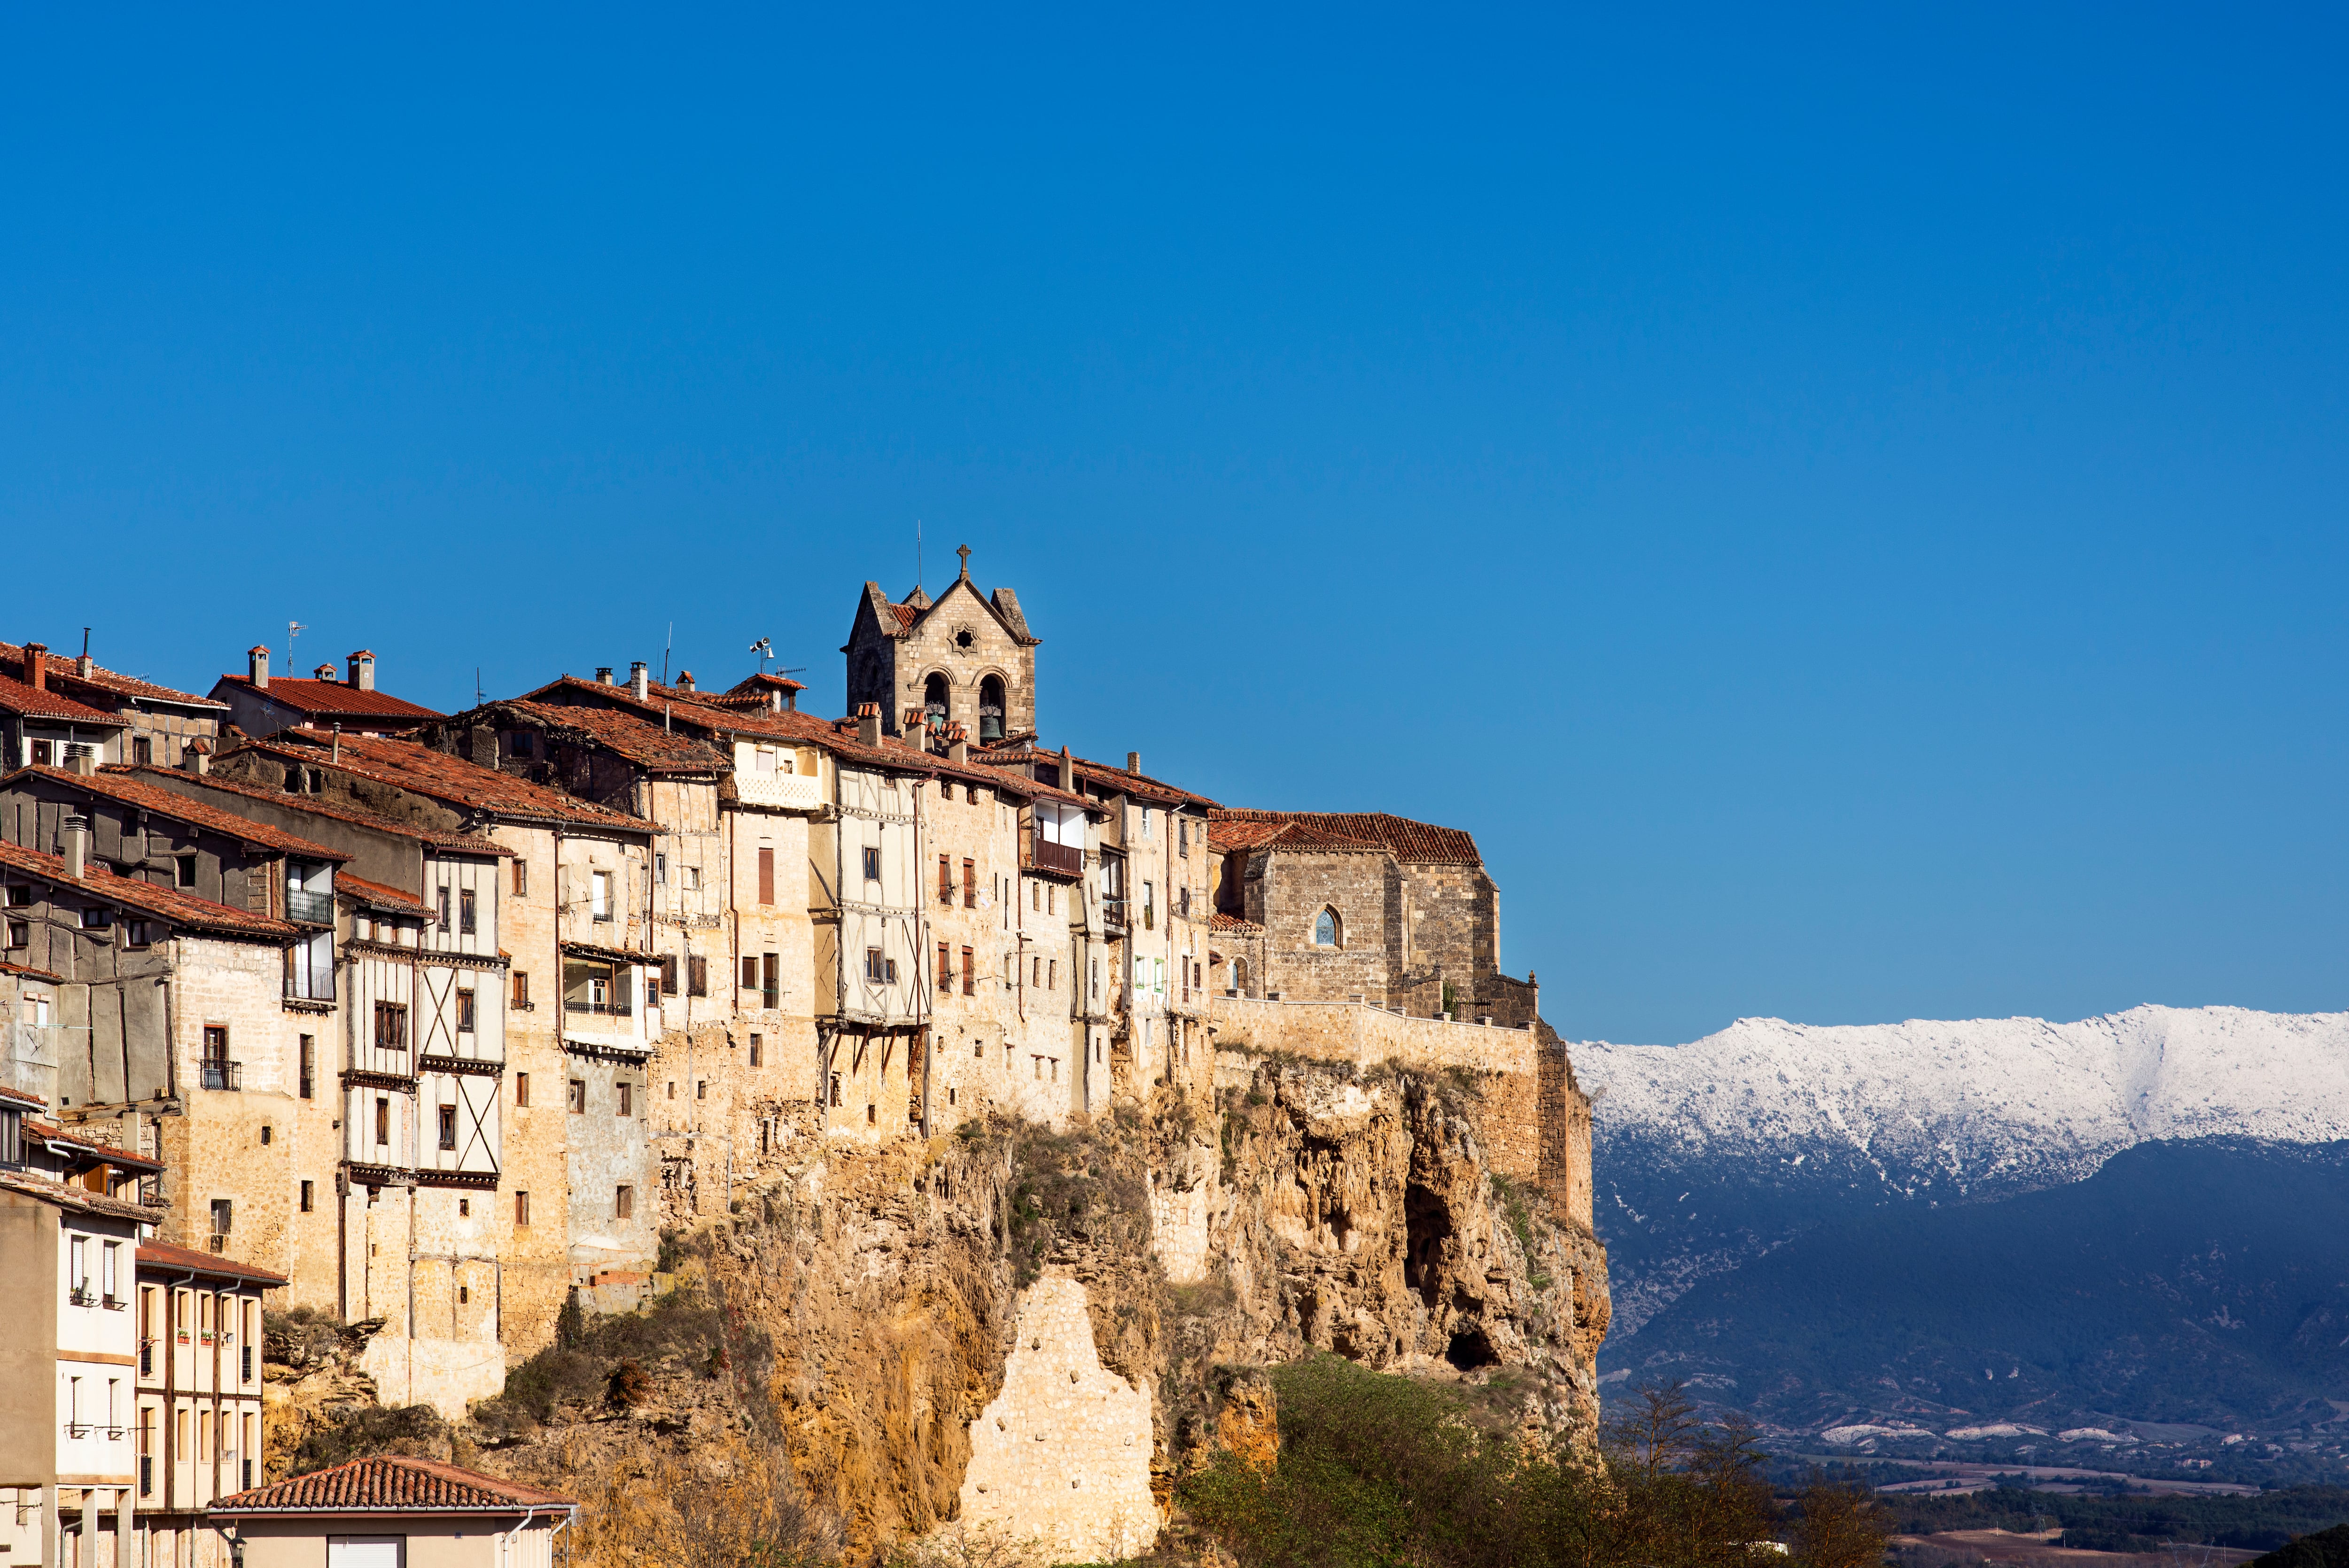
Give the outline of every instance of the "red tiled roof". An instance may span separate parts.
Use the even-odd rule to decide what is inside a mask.
[[[342,681],[273,676],[265,688],[256,686],[248,676],[223,675],[216,685],[236,686],[289,710],[322,718],[388,718],[424,722],[446,716],[378,690],[365,690]]]
[[[585,704],[548,705],[522,698],[486,705],[487,709],[511,707],[551,725],[570,727],[625,758],[657,773],[713,776],[731,770],[731,759],[708,743],[630,712]]]
[[[892,603],[890,607],[898,622],[903,626],[910,627],[925,607],[905,603]]]
[[[268,1285],[285,1285],[287,1277],[223,1256],[146,1239],[138,1244],[137,1264],[141,1267],[150,1266],[177,1273],[192,1272],[208,1276],[251,1281]]]
[[[220,1499],[209,1506],[212,1515],[285,1512],[353,1513],[389,1512],[432,1513],[484,1511],[508,1514],[525,1508],[546,1509],[574,1507],[573,1499],[436,1460],[388,1455],[374,1456]]]
[[[329,755],[329,738],[314,731],[289,731],[238,748],[330,768],[392,785],[490,816],[533,821],[554,821],[647,832],[658,831],[657,825],[646,820],[490,769],[405,739],[343,735],[336,751]]]
[[[64,977],[47,971],[13,963],[0,961],[0,974],[13,974],[52,984],[66,984]]]
[[[1339,848],[1380,846],[1393,853],[1399,861],[1424,863],[1482,864],[1471,834],[1384,813],[1308,812],[1268,811],[1218,808],[1211,813],[1211,847],[1227,851],[1263,847],[1288,828],[1302,829],[1312,839],[1290,837],[1296,847]]]
[[[346,872],[340,872],[334,877],[334,890],[336,894],[348,897],[367,907],[378,909],[393,909],[403,913],[429,914],[433,911],[417,896],[388,886],[366,880]]]
[[[211,699],[124,675],[93,664],[89,676],[81,676],[76,658],[50,652],[44,655],[45,684],[53,691],[62,686],[100,691],[111,696],[200,708],[221,709],[226,706]],[[0,664],[5,664],[16,679],[30,685],[23,646],[0,642]]]
[[[52,1124],[37,1121],[26,1121],[24,1131],[42,1142],[79,1152],[100,1154],[107,1162],[128,1169],[133,1168],[160,1172],[165,1168],[164,1163],[95,1140],[76,1135]]]
[[[1209,924],[1211,932],[1223,932],[1247,935],[1262,934],[1266,929],[1263,925],[1221,912],[1215,912],[1210,918]]]
[[[22,1108],[47,1109],[47,1102],[43,1097],[0,1084],[0,1100],[5,1100]]]
[[[850,761],[904,771],[923,769],[939,759],[902,748],[885,738],[882,748],[865,748],[855,738],[856,721],[853,718],[832,721],[795,710],[774,713],[762,707],[734,708],[710,706],[708,701],[687,701],[702,694],[687,694],[663,701],[638,702],[626,686],[607,686],[566,676],[519,699],[535,702],[570,697],[606,704],[682,727],[693,727],[718,734],[758,738],[816,746]]]
[[[151,765],[112,766],[101,771],[109,774],[141,774],[188,779],[202,788],[265,801],[294,810],[334,820],[352,823],[416,841],[441,852],[511,857],[514,851],[485,837],[438,831],[338,803],[329,803],[307,795],[290,795],[214,775],[191,775]]]
[[[26,717],[56,720],[61,722],[115,729],[126,727],[122,722],[112,716],[48,690],[38,690],[20,681],[0,676],[0,710]]]
[[[175,889],[116,875],[94,864],[78,881],[69,874],[64,859],[0,841],[0,865],[41,877],[53,883],[161,918],[173,924],[233,936],[272,939],[296,936],[296,928],[287,923],[220,904]]]
[[[244,819],[202,801],[132,777],[129,770],[112,767],[84,777],[61,769],[42,767],[21,769],[0,779],[0,785],[28,773],[129,804],[150,811],[300,858],[342,861],[351,858],[346,853],[271,826]]]
[[[71,1210],[149,1224],[158,1223],[162,1215],[160,1208],[101,1195],[71,1182],[51,1180],[27,1172],[0,1169],[0,1188]]]

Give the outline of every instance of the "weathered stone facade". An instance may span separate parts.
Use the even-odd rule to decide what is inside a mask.
[[[902,717],[909,710],[923,716],[919,721],[939,743],[947,727],[958,722],[978,745],[995,745],[1034,735],[1037,726],[1035,649],[1040,641],[1030,633],[1015,594],[1003,587],[983,597],[969,576],[967,548],[960,576],[934,602],[917,587],[904,602],[893,603],[874,582],[866,583],[846,645],[848,702],[852,711],[872,703],[883,717],[884,734],[902,733]]]

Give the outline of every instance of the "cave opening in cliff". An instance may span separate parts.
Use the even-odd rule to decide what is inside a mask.
[[[1446,1361],[1456,1369],[1465,1371],[1497,1364],[1500,1359],[1481,1328],[1467,1328],[1453,1333],[1445,1355]]]
[[[1404,1195],[1406,1242],[1404,1268],[1406,1286],[1417,1292],[1428,1306],[1434,1307],[1443,1293],[1443,1264],[1445,1243],[1454,1235],[1448,1206],[1433,1189],[1415,1181],[1407,1184]]]

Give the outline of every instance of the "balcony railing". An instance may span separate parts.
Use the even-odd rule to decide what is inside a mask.
[[[332,893],[290,887],[286,891],[286,916],[291,921],[312,924],[331,925],[334,920],[334,905]]]
[[[577,999],[566,999],[565,1007],[568,1012],[613,1016],[630,1016],[633,1013],[632,1004],[628,1001],[599,1002]]]
[[[747,804],[781,809],[814,810],[823,805],[820,777],[813,774],[765,774],[738,770],[733,778],[740,799]]]
[[[140,1496],[151,1496],[153,1492],[153,1471],[154,1460],[152,1455],[140,1455],[139,1461],[139,1489]]]
[[[307,976],[289,975],[284,979],[283,995],[286,999],[330,1002],[335,999],[336,994],[333,974],[330,970]]]
[[[153,1352],[154,1341],[152,1337],[140,1339],[139,1346],[139,1374],[142,1378],[153,1377]]]
[[[241,1063],[233,1060],[209,1058],[200,1064],[201,1082],[203,1088],[212,1090],[241,1091],[242,1084]]]
[[[1032,840],[1032,863],[1036,870],[1073,876],[1081,876],[1084,867],[1083,849],[1050,841],[1039,834]]]
[[[69,1294],[69,1301],[72,1305],[87,1307],[98,1305],[98,1295],[92,1287],[86,1284],[73,1286]]]

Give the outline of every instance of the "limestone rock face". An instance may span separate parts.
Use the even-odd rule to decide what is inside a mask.
[[[808,1140],[801,1161],[736,1212],[682,1240],[684,1276],[706,1301],[708,1346],[663,1359],[648,1354],[626,1398],[578,1398],[542,1425],[480,1410],[453,1438],[468,1463],[582,1497],[581,1563],[643,1563],[644,1532],[681,1529],[692,1496],[771,1494],[760,1465],[788,1469],[810,1505],[838,1519],[853,1559],[874,1561],[905,1538],[975,1529],[1068,1557],[1106,1559],[1143,1550],[1172,1514],[1182,1477],[1221,1446],[1264,1463],[1277,1452],[1277,1411],[1263,1367],[1327,1351],[1397,1373],[1456,1381],[1495,1425],[1584,1443],[1596,1437],[1595,1353],[1609,1315],[1605,1253],[1578,1218],[1554,1213],[1542,1191],[1496,1180],[1481,1131],[1496,1075],[1393,1073],[1262,1059],[1206,1099],[1167,1092],[1065,1133],[1006,1122],[883,1147]]]

